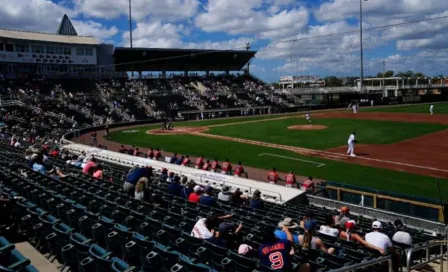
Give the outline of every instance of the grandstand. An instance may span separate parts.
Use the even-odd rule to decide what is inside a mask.
[[[295,269],[307,263],[311,271],[391,271],[393,266],[409,271],[442,260],[446,249],[446,228],[441,223],[315,196],[305,191],[167,163],[112,151],[71,142],[78,134],[88,134],[96,140],[96,132],[108,126],[153,123],[166,119],[211,119],[219,117],[255,115],[278,112],[294,112],[302,109],[339,107],[363,95],[355,92],[346,99],[324,98],[316,104],[310,105],[316,98],[305,99],[293,93],[276,91],[245,71],[235,74],[230,71],[240,71],[256,53],[252,51],[231,51],[171,49],[119,48],[98,43],[94,38],[78,36],[68,17],[64,16],[56,34],[36,33],[13,30],[0,30],[0,66],[1,78],[0,185],[3,213],[0,229],[1,271],[52,271],[39,266],[22,252],[19,242],[28,242],[60,271],[273,271],[272,267],[263,266],[256,254],[244,256],[237,251],[242,243],[256,250],[263,242],[261,238],[264,227],[275,227],[286,218],[293,218],[299,225],[292,234],[300,236],[315,229],[305,229],[304,223],[314,221],[317,228],[327,225],[329,216],[343,217],[341,206],[351,210],[350,219],[355,221],[357,234],[363,237],[371,231],[373,222],[381,221],[383,233],[392,239],[397,230],[393,220],[400,219],[406,226],[405,230],[412,239],[412,245],[394,241],[395,252],[388,251],[383,254],[352,240],[315,232],[327,249],[333,248],[336,254],[314,247],[306,248],[296,242],[291,260]],[[212,197],[216,204],[211,206],[194,203],[168,191],[171,184],[166,171],[210,190],[210,195],[216,196],[227,187],[230,192],[240,191],[242,195],[230,203]],[[231,244],[220,245],[191,235],[198,219],[229,214],[226,224],[243,225]],[[152,172],[138,177],[147,178],[142,199],[137,198],[133,190],[127,192],[123,185],[137,166]],[[258,190],[263,207],[256,208],[250,205],[257,198]],[[86,165],[95,161],[95,175],[86,170]],[[138,72],[138,79],[129,79],[126,72]],[[144,76],[147,70],[161,74]],[[345,224],[338,227],[340,231],[345,230]],[[203,71],[203,76],[192,71]],[[98,169],[102,176],[95,176]],[[183,74],[168,74],[179,71]]]

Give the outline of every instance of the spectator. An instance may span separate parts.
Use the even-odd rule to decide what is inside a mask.
[[[169,172],[168,177],[166,180],[167,182],[172,183],[174,181],[175,175],[173,172]]]
[[[315,220],[315,216],[313,212],[311,211],[307,211],[307,212],[300,222],[300,224],[301,228],[305,229],[305,222],[308,220]]]
[[[227,203],[232,201],[232,195],[230,191],[230,187],[226,185],[224,185],[221,190],[221,191],[218,195],[218,200],[222,201]]]
[[[350,220],[350,216],[351,216],[349,207],[347,206],[342,206],[340,210],[340,214],[341,215],[337,216],[336,220],[335,220],[340,227],[343,228],[345,227],[345,223]]]
[[[197,185],[196,185],[193,190],[193,193],[190,194],[188,200],[193,203],[199,203],[202,190],[201,186]]]
[[[319,248],[322,252],[330,254],[334,254],[334,248],[327,249],[325,245],[320,238],[314,237],[314,233],[317,226],[317,225],[316,221],[312,220],[306,220],[304,226],[305,231],[304,235],[299,235],[299,242],[303,250],[315,249]]]
[[[293,171],[290,171],[289,174],[286,175],[285,179],[286,183],[286,187],[295,187],[293,186],[297,185],[296,177]]]
[[[195,224],[191,233],[191,236],[202,239],[209,239],[213,237],[215,232],[214,228],[217,228],[219,225],[221,220],[227,219],[232,217],[232,215],[227,215],[219,217],[214,215],[210,215],[206,217],[208,218],[200,218]]]
[[[43,156],[40,152],[39,154],[33,154],[31,158],[32,168],[35,172],[38,172],[44,175],[46,175],[46,167],[44,163],[43,162]]]
[[[273,168],[268,174],[267,179],[270,184],[277,184],[277,183],[280,179],[280,178],[276,170],[276,168]]]
[[[202,170],[207,171],[209,170],[211,165],[210,160],[208,160],[203,164],[202,169]]]
[[[207,239],[207,241],[212,243],[217,246],[233,250],[237,248],[238,245],[236,244],[239,240],[239,239],[238,235],[244,225],[240,224],[238,226],[233,223],[227,222],[222,222],[219,226],[219,231],[214,233],[216,234],[211,238]]]
[[[135,146],[133,144],[131,148],[127,150],[129,156],[130,155],[134,155]]]
[[[355,232],[356,223],[354,220],[350,220],[345,223],[345,231],[341,231],[339,237],[343,239],[348,241],[352,241],[360,244],[366,247],[376,250],[381,254],[385,254],[384,250],[366,242],[359,234]]]
[[[95,131],[91,132],[91,144],[92,146],[96,146],[97,144],[97,133],[98,132]]]
[[[395,229],[396,231],[392,238],[392,241],[403,245],[412,246],[412,239],[411,235],[407,232],[405,231],[405,227],[400,219],[396,219],[394,222]]]
[[[123,189],[126,193],[130,193],[134,191],[134,188],[139,179],[143,177],[147,178],[148,180],[151,178],[152,174],[152,168],[148,167],[137,167],[139,166],[132,168],[128,173],[126,179],[125,183],[124,181]]]
[[[174,153],[172,157],[170,159],[169,163],[174,164],[177,162],[177,153]]]
[[[222,166],[222,170],[221,173],[224,174],[228,175],[230,174],[232,170],[232,166],[230,162],[229,163],[229,159],[226,159]]]
[[[339,235],[339,231],[335,226],[335,222],[334,218],[331,214],[327,214],[325,220],[325,225],[321,225],[319,231],[319,233],[329,236],[336,237],[340,236]]]
[[[366,234],[365,237],[365,241],[370,244],[381,249],[383,251],[389,250],[394,251],[396,251],[395,250],[391,241],[389,237],[385,234],[381,232],[382,228],[382,224],[378,221],[374,221],[372,224],[372,232]]]
[[[167,182],[166,181],[168,178],[168,170],[165,168],[163,168],[160,175],[159,176],[159,181],[163,182]]]
[[[93,177],[97,179],[103,179],[103,168],[101,164],[98,164],[95,169],[93,173]]]
[[[182,162],[182,163],[183,166],[187,166],[188,167],[190,163],[190,160],[188,155],[187,154]]]
[[[212,163],[211,170],[213,172],[220,172],[218,171],[222,168],[221,167],[219,163],[217,158],[216,157]]]
[[[139,156],[140,154],[139,148],[138,147],[134,149],[134,151],[133,155],[135,156]]]
[[[246,244],[241,244],[238,249],[238,254],[249,258],[254,257],[256,257],[253,255],[256,255],[256,251],[254,251],[252,247]]]
[[[145,182],[141,180],[139,180],[136,185],[135,188],[135,192],[134,196],[136,200],[143,200],[145,197],[145,191],[146,187],[145,186]]]
[[[299,225],[291,218],[285,218],[283,221],[279,222],[278,226],[280,229],[277,228],[274,233],[277,238],[282,240],[286,240],[287,239],[287,235],[283,230],[284,227],[288,228],[290,231],[297,228]],[[298,235],[293,235],[293,242],[299,244]]]
[[[122,154],[126,153],[127,150],[126,149],[124,146],[125,145],[121,145],[119,150],[117,151],[120,153],[124,153]]]
[[[147,157],[150,159],[154,159],[154,152],[153,148],[150,148],[147,153]]]
[[[185,156],[183,155],[177,159],[176,164],[178,165],[182,165],[183,162],[185,158]]]
[[[213,196],[213,188],[209,185],[208,184],[205,188],[205,193],[200,196],[200,199],[199,204],[212,207],[216,205],[216,201],[214,197]]]
[[[232,202],[238,204],[242,204],[244,200],[242,196],[243,194],[240,189],[241,188],[237,188],[232,195]]]
[[[204,159],[202,155],[201,156],[197,158],[195,165],[195,169],[202,169],[202,167],[204,163]]]
[[[234,176],[239,177],[240,177],[244,174],[245,174],[244,168],[243,167],[241,162],[240,160],[235,168],[234,175]]]
[[[292,255],[294,255],[293,242],[293,237],[288,228],[284,226],[283,230],[287,236],[287,240],[281,240],[276,237],[274,233],[275,229],[276,228],[268,226],[263,229],[262,234],[262,242],[258,249],[258,255],[261,263],[265,266],[273,270],[288,271],[292,271]],[[308,265],[303,265],[299,271],[309,271]]]
[[[94,170],[96,166],[96,159],[93,157],[91,157],[88,161],[83,167],[82,174],[92,175]]]
[[[304,190],[314,192],[315,188],[314,182],[313,181],[313,177],[309,176],[307,180],[303,183],[301,189]]]
[[[154,158],[155,160],[159,160],[160,159],[162,155],[160,150],[161,149],[157,148],[154,154]]]
[[[250,201],[250,207],[253,209],[263,209],[264,207],[264,203],[262,199],[261,198],[261,192],[258,190],[256,190],[253,195],[252,199]]]
[[[180,193],[180,197],[185,199],[189,199],[190,194],[193,192],[193,187],[194,189],[195,184],[193,180],[189,180],[191,181],[187,182],[186,186],[182,188]]]
[[[167,193],[170,195],[175,196],[179,196],[181,192],[182,188],[182,187],[179,183],[179,179],[174,178],[172,182],[167,186]]]

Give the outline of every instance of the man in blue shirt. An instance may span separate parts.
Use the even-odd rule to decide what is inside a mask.
[[[182,187],[179,182],[179,179],[175,178],[167,187],[167,193],[174,196],[179,196],[179,195],[181,191]]]
[[[169,163],[174,164],[177,162],[177,153],[174,153],[174,154],[171,158]]]
[[[214,197],[212,196],[213,194],[213,188],[209,185],[208,184],[205,188],[205,193],[200,196],[200,201],[198,202],[202,205],[208,206],[212,206],[211,207],[216,205],[216,201]]]
[[[277,238],[283,240],[287,240],[287,235],[283,230],[284,227],[288,228],[290,231],[297,228],[298,226],[298,224],[291,218],[285,218],[283,221],[279,222],[278,227],[280,227],[276,229],[274,233]],[[293,234],[293,242],[299,244],[299,240],[298,235]]]
[[[185,156],[182,155],[182,156],[177,159],[176,163],[177,165],[181,165],[185,157]]]
[[[253,195],[252,199],[250,201],[250,207],[253,209],[263,209],[264,207],[264,203],[262,199],[261,198],[261,192],[258,190],[256,190]]]
[[[132,193],[134,192],[134,188],[137,182],[140,178],[145,177],[149,180],[152,175],[152,168],[150,167],[133,167],[129,172],[127,176],[123,186],[123,190],[127,193]]]

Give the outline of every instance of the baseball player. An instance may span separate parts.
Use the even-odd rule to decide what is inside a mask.
[[[357,104],[354,103],[352,106],[353,113],[356,114],[357,114],[358,110]]]
[[[311,117],[309,113],[308,112],[305,116],[306,119],[309,125],[311,125]]]
[[[434,106],[432,103],[430,106],[430,114],[433,115],[434,113]]]
[[[355,137],[356,133],[354,132],[352,132],[349,137],[348,142],[348,149],[347,154],[352,157],[356,157],[355,153],[354,155],[355,144],[356,142]]]

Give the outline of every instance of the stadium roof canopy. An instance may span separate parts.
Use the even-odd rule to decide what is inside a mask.
[[[115,48],[114,56],[115,58],[115,71],[228,71],[236,71],[241,70],[244,66],[256,53],[256,51],[213,50],[199,49],[170,49],[148,48]]]
[[[92,45],[99,45],[98,41],[95,37],[87,36],[78,36],[76,31],[67,15],[64,15],[56,33],[47,33],[26,31],[18,30],[4,29],[0,28],[0,38],[13,39],[29,41],[42,42],[47,42],[69,44]]]

